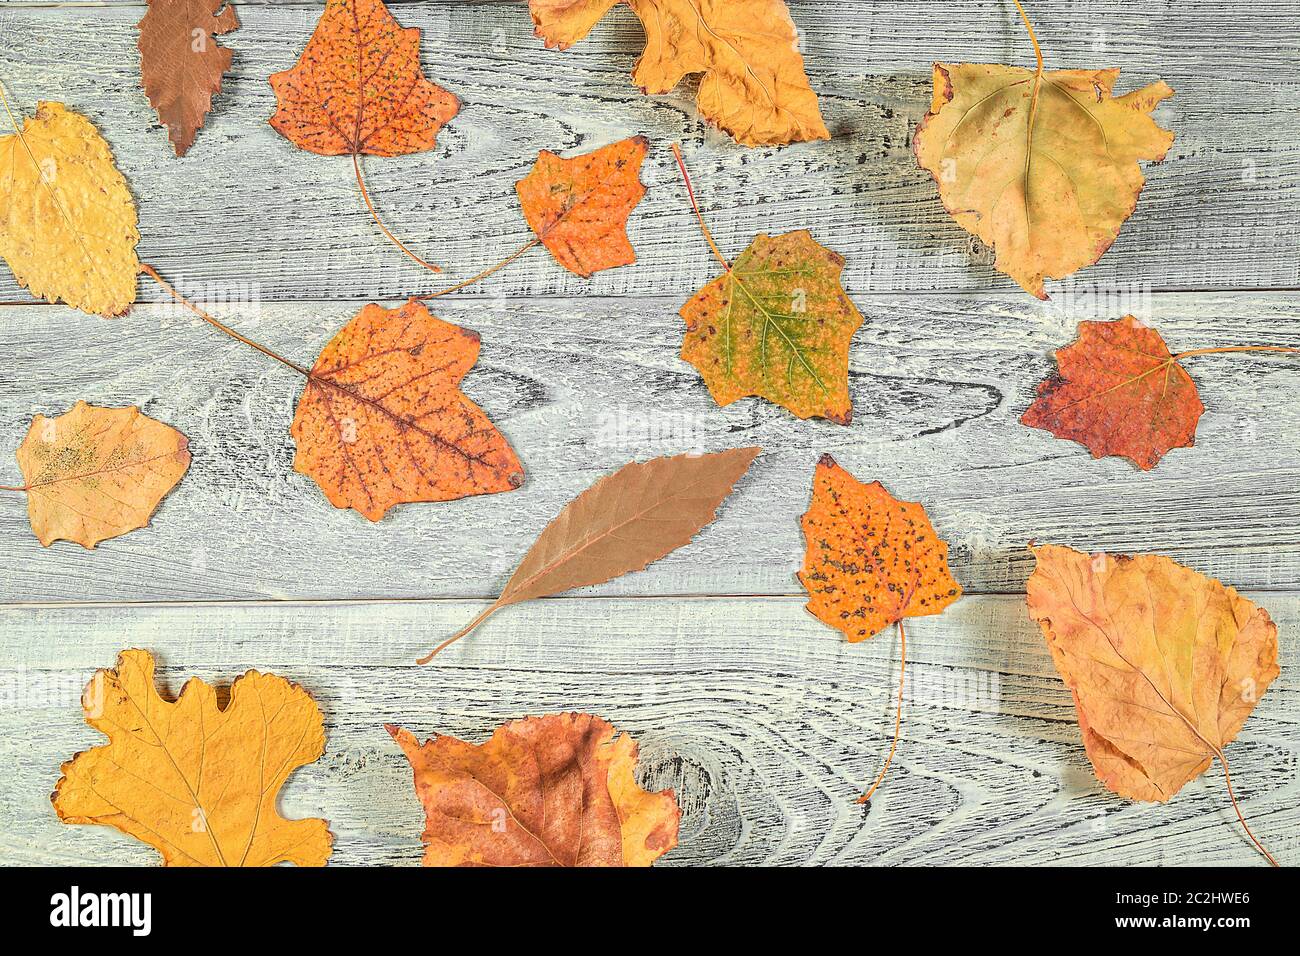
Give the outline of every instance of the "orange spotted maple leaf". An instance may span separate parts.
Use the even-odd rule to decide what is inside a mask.
[[[391,724],[385,727],[404,751],[414,770],[415,788],[426,814],[425,866],[648,866],[677,844],[680,811],[672,790],[648,794],[634,780],[639,747],[628,734],[619,734],[608,722],[586,714],[559,714],[513,721],[500,726],[485,744],[473,745],[447,735],[420,744],[414,735]]]
[[[586,279],[595,272],[632,263],[637,259],[626,232],[627,218],[646,193],[638,174],[647,153],[648,140],[639,135],[567,160],[549,151],[542,151],[531,173],[516,185],[524,216],[537,237],[563,267]]]
[[[523,483],[524,471],[512,448],[479,407],[461,392],[458,384],[478,360],[479,335],[436,318],[420,303],[412,300],[397,310],[369,304],[330,341],[309,373],[290,431],[297,445],[294,468],[314,480],[336,508],[353,508],[374,522],[393,506],[402,502],[441,501],[514,490]]]
[[[898,624],[901,652],[898,704],[893,743],[880,775],[858,802],[866,802],[883,780],[897,746],[906,660],[906,638],[902,619],[939,614],[962,595],[962,589],[951,575],[947,561],[948,545],[938,536],[921,504],[897,501],[879,482],[863,484],[824,454],[816,467],[810,508],[801,520],[807,546],[800,580],[810,597],[806,608],[820,620],[843,633],[850,642],[864,641],[892,624]]]
[[[324,13],[295,67],[269,77],[278,108],[269,120],[272,127],[300,148],[326,156],[351,155],[359,188],[376,223],[396,246],[421,265],[437,270],[399,242],[381,221],[366,190],[359,159],[362,154],[389,157],[433,149],[439,129],[459,112],[459,99],[423,76],[419,60],[420,29],[400,27],[381,0],[327,0]]]
[[[1198,422],[1205,409],[1194,382],[1179,361],[1202,355],[1236,352],[1265,352],[1296,353],[1297,349],[1267,346],[1253,346],[1201,349],[1172,355],[1158,332],[1129,315],[1111,322],[1081,321],[1077,340],[1056,352],[1058,373],[1039,384],[1037,398],[1020,419],[1024,424],[1085,445],[1095,457],[1114,456],[1127,457],[1143,470],[1151,470],[1170,449],[1193,446]]]

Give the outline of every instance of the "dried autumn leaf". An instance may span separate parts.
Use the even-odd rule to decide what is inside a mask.
[[[352,508],[376,522],[394,505],[407,502],[448,500],[515,490],[523,483],[523,468],[510,445],[480,409],[460,391],[459,384],[479,358],[479,335],[433,317],[424,305],[413,300],[396,310],[368,304],[329,342],[310,371],[290,430],[297,447],[294,469],[312,478],[336,508]]]
[[[220,707],[216,689],[197,678],[190,678],[175,701],[162,700],[155,687],[154,660],[147,651],[123,650],[114,669],[97,671],[82,698],[86,722],[109,737],[110,743],[81,753],[62,765],[60,778],[51,799],[60,819],[65,823],[109,825],[158,849],[166,866],[267,866],[286,861],[302,866],[323,866],[332,852],[332,837],[324,819],[285,820],[277,811],[278,792],[292,772],[322,756],[325,741],[321,711],[301,687],[282,678],[250,670],[233,682],[225,708]]]
[[[158,505],[183,476],[191,460],[186,437],[178,431],[141,413],[137,407],[109,408],[93,406],[81,401],[66,413],[53,419],[37,414],[16,454],[25,484],[12,490],[27,492],[30,526],[44,547],[58,540],[70,540],[92,550],[99,542],[146,526]]]
[[[270,121],[273,128],[302,149],[322,155],[372,155],[389,157],[432,149],[439,129],[459,112],[459,99],[425,78],[419,64],[420,29],[401,28],[381,0],[329,0],[319,22],[295,67],[269,77],[278,105]]]
[[[572,501],[545,528],[509,580],[501,596],[470,623],[418,662],[422,664],[468,633],[502,607],[603,582],[644,568],[690,542],[697,532],[714,520],[718,508],[762,449],[750,447],[703,455],[682,455],[629,464],[597,482]]]
[[[1196,428],[1204,409],[1192,378],[1169,351],[1159,333],[1130,316],[1110,322],[1080,322],[1078,340],[1057,351],[1058,374],[1039,384],[1037,398],[1020,419],[1022,423],[1087,446],[1095,459],[1110,455],[1130,458],[1140,469],[1151,470],[1170,449],[1194,446]]]
[[[688,74],[703,73],[696,102],[704,118],[747,146],[777,145],[830,138],[800,55],[796,29],[783,0],[625,0],[643,24],[648,44],[633,72],[633,82],[649,95],[670,93]],[[530,9],[537,34],[550,47],[566,48],[582,39],[620,0],[530,0]]]
[[[136,299],[136,277],[141,267],[134,248],[139,240],[136,209],[125,180],[116,167],[108,144],[87,118],[53,102],[41,102],[34,117],[25,119],[21,133],[0,137],[0,254],[8,263],[18,283],[51,303],[63,302],[88,313],[111,317],[124,314]]]
[[[798,577],[809,594],[808,610],[828,625],[844,633],[849,642],[861,642],[906,617],[937,615],[961,596],[962,588],[952,577],[947,562],[948,546],[936,533],[922,505],[895,499],[879,481],[863,485],[828,455],[821,456],[816,469],[810,508],[801,521],[806,541],[804,566]]]
[[[1085,747],[1098,778],[1112,791],[1132,799],[1165,802],[1218,759],[1228,774],[1224,748],[1234,739],[1269,684],[1279,675],[1277,631],[1267,612],[1224,585],[1160,555],[1119,556],[1082,554],[1066,547],[1048,545],[1031,548],[1038,563],[1026,586],[1030,616],[1039,624],[1058,672],[1073,694]]]
[[[216,42],[215,37],[236,30],[240,24],[233,7],[225,0],[148,0],[148,10],[138,26],[142,84],[151,104],[168,130],[176,155],[184,157],[210,110],[213,95],[221,90],[222,78],[231,66],[232,51]]]
[[[842,632],[850,643],[865,641],[890,625],[897,624],[900,640],[900,673],[893,741],[880,773],[857,802],[866,803],[883,781],[896,752],[900,731],[906,663],[906,635],[902,622],[905,617],[937,615],[961,596],[962,590],[951,574],[947,563],[948,545],[937,535],[922,505],[895,499],[880,482],[864,485],[837,464],[830,455],[822,455],[816,468],[810,507],[801,522],[806,541],[804,564],[798,578],[810,596],[806,607],[817,619]]]
[[[848,353],[852,338],[865,320],[844,291],[840,281],[845,259],[817,243],[806,229],[774,237],[760,234],[724,275],[712,281],[680,309],[687,326],[680,357],[698,369],[717,404],[724,407],[741,398],[758,395],[783,406],[800,418],[823,417],[847,426],[853,413],[848,387]]]
[[[543,150],[530,174],[515,185],[528,225],[561,265],[580,276],[589,278],[595,272],[636,262],[636,256],[626,234],[627,218],[646,193],[638,174],[647,152],[648,141],[640,135],[567,160]]]
[[[648,866],[677,844],[680,813],[672,789],[648,794],[633,779],[639,749],[628,733],[619,734],[608,722],[586,714],[561,714],[506,722],[484,745],[473,745],[445,735],[421,745],[409,731],[386,725],[414,768],[415,788],[426,813],[424,866]]]
[[[1149,114],[1174,91],[1162,81],[1115,99],[1111,96],[1119,69],[1044,71],[1041,51],[1025,17],[1038,59],[1037,71],[1001,65],[935,63],[933,104],[916,131],[913,144],[918,163],[935,177],[943,203],[956,222],[996,251],[996,267],[1033,295],[1045,300],[1044,277],[1059,279],[1099,260],[1115,241],[1121,227],[1133,211],[1145,182],[1138,161],[1162,161],[1173,141],[1173,134],[1159,127]]]

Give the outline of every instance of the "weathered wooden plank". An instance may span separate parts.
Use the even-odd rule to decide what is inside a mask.
[[[868,321],[852,350],[853,425],[803,422],[756,398],[718,410],[693,368],[680,361],[680,300],[443,300],[436,312],[483,334],[483,354],[465,386],[512,440],[529,475],[519,492],[449,503],[402,506],[377,525],[331,507],[310,479],[293,472],[289,424],[301,384],[295,375],[174,308],[141,307],[127,319],[108,321],[53,307],[1,308],[0,485],[19,481],[13,453],[35,411],[56,415],[79,399],[110,405],[136,404],[189,435],[195,463],[147,529],[102,544],[94,553],[64,542],[43,550],[29,531],[22,496],[0,494],[0,601],[486,596],[497,592],[538,532],[574,495],[631,459],[755,443],[767,449],[714,523],[695,543],[642,572],[600,589],[605,594],[793,593],[803,545],[797,517],[806,509],[813,464],[829,451],[863,479],[881,478],[901,498],[925,501],[939,529],[952,543],[956,576],[972,591],[1019,591],[1028,572],[1027,541],[1056,541],[1091,550],[1165,552],[1243,588],[1300,587],[1300,405],[1293,400],[1300,362],[1280,356],[1213,356],[1188,362],[1208,404],[1197,448],[1175,451],[1152,473],[1140,473],[1123,459],[1092,460],[1084,449],[1017,423],[1039,380],[1055,368],[1049,351],[1073,338],[1074,321],[1092,308],[1107,316],[1132,308],[1163,330],[1172,349],[1293,341],[1296,311],[1290,295],[1167,295],[1078,303],[1044,321],[1037,306],[1021,296],[872,297],[861,302]],[[306,364],[357,306],[343,303],[237,308],[217,303],[213,310],[295,360]]]
[[[147,646],[160,658],[162,682],[174,693],[191,674],[224,683],[252,665],[302,682],[326,712],[328,748],[322,761],[295,774],[284,795],[287,814],[326,816],[337,837],[336,863],[416,863],[422,821],[404,761],[381,727],[394,720],[420,734],[451,733],[480,742],[505,718],[566,710],[595,711],[641,741],[643,783],[677,788],[684,813],[681,845],[665,863],[1220,864],[1261,864],[1230,810],[1222,777],[1213,769],[1165,805],[1130,803],[1107,793],[1093,777],[1082,748],[1072,703],[1018,597],[966,598],[939,617],[908,622],[909,677],[903,735],[890,778],[866,813],[853,802],[888,747],[899,648],[892,634],[853,647],[805,613],[796,599],[634,600],[555,600],[509,610],[425,669],[411,663],[434,639],[459,625],[481,605],[455,602],[1,609],[7,651],[0,667],[0,760],[6,768],[5,796],[0,802],[0,862],[151,863],[153,852],[105,829],[60,826],[47,802],[62,760],[102,739],[82,723],[77,700],[83,682],[125,646]],[[1300,683],[1291,664],[1300,648],[1300,595],[1258,594],[1280,625],[1284,670],[1227,753],[1251,826],[1285,864],[1300,854]]]
[[[737,254],[756,232],[806,227],[849,259],[848,286],[858,292],[1011,288],[941,209],[933,184],[910,156],[909,133],[930,102],[930,60],[1030,60],[1030,50],[1010,3],[967,2],[943,10],[914,0],[902,3],[800,3],[793,8],[835,141],[776,150],[745,150],[703,130],[693,106],[691,84],[668,97],[644,98],[627,77],[643,41],[631,12],[618,10],[584,43],[565,53],[543,50],[519,4],[404,3],[402,22],[425,29],[423,62],[430,74],[463,98],[466,106],[431,153],[367,163],[376,201],[400,234],[459,278],[499,258],[527,237],[512,189],[539,149],[584,149],[633,133],[649,133],[655,146],[645,177],[652,190],[631,226],[641,262],[583,283],[538,251],[483,287],[483,294],[685,295],[713,275],[716,268],[699,236],[666,146],[685,139],[707,212],[728,254]],[[249,6],[241,30],[224,40],[236,51],[234,71],[193,151],[178,162],[139,87],[135,31],[139,7],[0,9],[0,75],[22,107],[57,98],[88,114],[107,135],[141,205],[143,256],[166,272],[218,284],[258,283],[264,299],[393,297],[441,285],[386,244],[361,207],[349,161],[298,152],[265,124],[275,105],[266,77],[293,64],[315,21],[318,6]],[[1085,278],[1103,289],[1131,280],[1164,289],[1300,287],[1300,221],[1292,214],[1300,194],[1300,154],[1289,131],[1300,99],[1300,85],[1284,80],[1296,67],[1294,4],[1283,2],[1132,5],[1116,0],[1091,0],[1034,11],[1053,66],[1121,65],[1126,89],[1164,76],[1180,93],[1158,115],[1179,133],[1168,162],[1147,168],[1151,183],[1116,246]],[[26,300],[7,272],[0,279],[0,300]]]

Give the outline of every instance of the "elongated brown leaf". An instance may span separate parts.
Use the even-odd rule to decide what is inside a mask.
[[[424,664],[502,607],[576,588],[600,584],[645,567],[690,542],[696,533],[715,519],[717,509],[762,449],[749,447],[700,456],[683,455],[630,464],[604,478],[570,502],[544,530],[508,582],[502,595],[472,622],[418,662]]]

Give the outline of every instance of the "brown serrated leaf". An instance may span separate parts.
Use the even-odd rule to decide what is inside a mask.
[[[600,583],[643,568],[686,544],[715,518],[717,509],[762,449],[753,446],[699,456],[682,455],[626,465],[614,474],[603,478],[565,506],[559,515],[546,527],[513,574],[501,596],[468,625],[418,662],[423,664],[468,633],[501,607]]]
[[[648,866],[676,845],[680,813],[672,790],[648,793],[634,779],[638,747],[628,734],[619,734],[608,722],[586,714],[558,714],[509,722],[498,728],[486,743],[476,746],[447,735],[420,744],[411,733],[388,724],[386,728],[402,748],[414,770],[415,788],[427,815],[425,866]]]
[[[236,30],[240,24],[234,9],[224,0],[148,0],[148,10],[139,24],[138,48],[141,54],[141,82],[151,104],[168,130],[176,155],[184,157],[210,110],[213,95],[221,90],[223,76],[231,67],[232,51],[216,42],[215,37]]]

